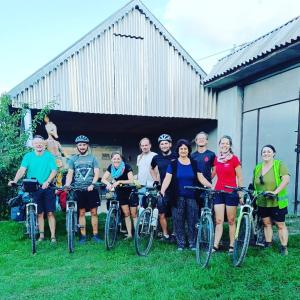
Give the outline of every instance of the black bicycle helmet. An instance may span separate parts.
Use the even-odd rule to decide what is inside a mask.
[[[172,139],[170,135],[168,134],[161,134],[158,139],[158,144],[163,141],[167,141],[171,143],[172,143]]]
[[[82,135],[78,135],[80,136],[76,137],[75,142],[76,144],[81,143],[85,143],[89,144],[89,140],[86,136]]]

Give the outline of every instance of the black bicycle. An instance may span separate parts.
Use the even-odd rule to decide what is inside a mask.
[[[143,192],[133,192],[137,195],[142,195],[143,197],[142,205],[139,209],[139,215],[136,226],[134,238],[134,242],[136,253],[140,256],[144,256],[148,255],[153,243],[154,234],[157,228],[158,222],[158,207],[157,209],[158,196],[158,189],[154,187],[145,187],[147,191]]]
[[[207,188],[195,186],[185,186],[184,188],[202,192],[204,195],[204,205],[201,209],[201,214],[198,222],[196,225],[197,230],[196,249],[196,260],[199,265],[203,268],[207,267],[209,263],[211,256],[213,248],[214,240],[214,229],[212,209],[213,199],[214,195],[218,193],[222,193],[223,191],[214,190]]]
[[[20,187],[24,191],[22,192],[28,193],[28,197],[26,197],[27,200],[25,204],[25,219],[26,233],[31,240],[31,250],[32,254],[36,254],[36,238],[39,231],[38,228],[37,209],[37,205],[34,201],[32,194],[33,193],[37,191],[41,188],[41,186],[36,179],[23,179],[21,184],[13,184],[12,186]],[[8,204],[12,207],[14,205],[13,201],[10,200]],[[22,196],[21,200],[22,202],[24,198]],[[16,199],[18,198],[14,198],[12,199]]]
[[[75,236],[78,232],[83,226],[78,223],[78,216],[77,203],[75,195],[76,190],[77,191],[85,191],[87,190],[87,186],[73,185],[66,187],[56,189],[59,190],[68,190],[68,193],[66,203],[66,224],[67,238],[67,242],[69,253],[74,253],[75,243]],[[97,183],[95,185],[94,183],[94,188],[99,188],[104,185]]]
[[[235,235],[233,255],[232,257],[233,265],[236,267],[241,266],[245,258],[250,242],[251,236],[253,236],[256,245],[261,246],[264,244],[264,232],[263,225],[262,221],[257,212],[256,201],[257,197],[261,195],[272,198],[277,197],[271,193],[261,192],[257,193],[244,187],[235,187],[225,186],[235,192],[240,192],[244,193],[243,197],[244,203],[240,208],[240,212],[238,217]]]
[[[123,189],[132,189],[131,192],[135,191],[137,186],[133,185],[125,184],[124,185],[120,185],[118,186],[114,189],[106,194],[106,198],[109,203],[109,210],[107,214],[105,225],[105,246],[107,250],[111,250],[115,245],[117,240],[118,231],[119,233],[121,226],[121,214],[119,202],[117,198],[117,194],[118,190]]]

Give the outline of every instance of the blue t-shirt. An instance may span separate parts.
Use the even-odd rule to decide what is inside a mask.
[[[195,198],[194,192],[192,190],[184,189],[184,186],[193,186],[194,182],[195,176],[192,166],[192,164],[186,165],[181,164],[177,159],[177,172],[176,176],[178,184],[177,189],[178,187],[178,195],[181,196],[189,198]],[[173,172],[171,163],[168,167],[167,169],[167,173],[171,174],[174,176],[172,173]]]

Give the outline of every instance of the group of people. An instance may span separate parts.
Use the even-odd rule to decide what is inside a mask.
[[[203,201],[200,194],[185,188],[185,186],[202,186],[221,191],[232,192],[227,186],[235,187],[243,186],[242,168],[238,157],[232,151],[232,139],[225,135],[219,141],[217,154],[207,149],[208,141],[208,135],[204,132],[199,132],[194,139],[198,149],[192,153],[191,143],[185,139],[178,140],[174,148],[171,136],[167,134],[163,134],[158,137],[159,154],[152,152],[150,139],[146,138],[141,139],[139,144],[141,152],[137,159],[137,166],[138,170],[137,179],[142,186],[141,192],[148,186],[161,186],[158,205],[160,226],[162,231],[162,239],[166,241],[176,240],[178,251],[182,251],[187,245],[190,250],[195,250],[196,234],[196,225]],[[281,255],[287,255],[288,232],[285,223],[288,204],[286,187],[290,179],[287,168],[282,161],[275,159],[276,152],[273,145],[265,145],[261,151],[262,162],[255,166],[253,174],[253,186],[257,192],[266,191],[277,196],[270,198],[261,195],[257,200],[258,212],[263,219],[265,238],[265,247],[270,247],[272,243],[272,224],[277,224],[280,242],[280,251]],[[81,230],[79,242],[86,243],[86,226],[85,213],[90,210],[93,234],[92,239],[96,242],[101,242],[98,232],[98,222],[97,209],[100,204],[99,194],[95,186],[99,179],[100,170],[98,161],[89,151],[89,139],[81,134],[75,141],[78,153],[68,160],[68,169],[65,185],[66,191],[72,182],[75,186],[86,186],[85,190],[74,192],[77,200],[79,222]],[[55,201],[53,191],[49,186],[56,176],[57,169],[54,156],[45,149],[45,142],[42,136],[35,136],[33,140],[33,151],[25,155],[13,181],[9,181],[9,185],[16,183],[26,174],[26,178],[36,178],[41,185],[41,189],[32,195],[38,205],[39,241],[44,240],[44,214],[48,216],[51,238],[51,242],[55,243]],[[111,157],[111,163],[100,180],[109,192],[116,189],[117,195],[124,218],[127,232],[126,239],[131,239],[133,230],[137,222],[138,208],[142,201],[136,197],[130,197],[130,189],[117,189],[119,185],[130,184],[134,182],[135,178],[132,167],[125,162],[120,152],[112,152]],[[235,229],[235,220],[239,203],[243,204],[243,193],[219,193],[214,197],[213,202],[215,221],[215,237],[213,251],[218,252],[223,232],[224,217],[226,213],[229,227],[229,253],[233,252]],[[172,222],[167,222],[167,218],[172,218]],[[172,224],[172,228],[168,228],[168,224]],[[187,234],[185,231],[187,222]]]

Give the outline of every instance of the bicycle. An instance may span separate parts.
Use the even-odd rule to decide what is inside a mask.
[[[251,231],[255,241],[255,244],[261,246],[264,242],[264,233],[262,221],[257,212],[257,210],[255,207],[256,198],[262,195],[266,197],[275,197],[275,195],[270,193],[262,192],[255,194],[253,190],[250,190],[244,187],[236,187],[224,186],[235,192],[244,192],[243,200],[244,198],[244,204],[240,208],[240,212],[237,221],[235,236],[233,253],[232,260],[235,267],[241,266],[245,258],[249,246],[251,235]]]
[[[146,191],[141,193],[142,192],[135,192],[136,195],[143,195],[143,201],[142,205],[139,210],[139,215],[137,221],[134,237],[135,250],[138,256],[147,256],[152,246],[153,242],[154,234],[157,228],[158,222],[158,210],[157,206],[158,198],[158,188],[154,187],[146,187]]]
[[[211,256],[213,248],[214,240],[214,228],[212,208],[212,203],[213,195],[218,193],[222,193],[224,191],[219,191],[208,188],[201,187],[195,186],[185,186],[184,189],[189,189],[202,191],[204,194],[204,205],[201,209],[201,214],[198,222],[196,225],[197,230],[196,249],[196,261],[202,268],[206,268],[208,266]]]
[[[136,190],[136,186],[135,185],[123,184],[125,185],[120,185],[115,188],[108,193],[107,200],[110,200],[110,205],[109,210],[107,214],[105,225],[105,246],[107,250],[110,250],[115,246],[117,238],[118,228],[120,228],[121,222],[121,215],[119,202],[117,198],[117,192],[119,189],[126,188],[130,188],[133,190],[131,191]]]
[[[63,190],[67,189],[69,191],[66,202],[66,224],[67,238],[67,242],[69,253],[74,253],[75,244],[74,242],[76,233],[78,233],[79,229],[83,228],[83,226],[79,224],[78,223],[77,207],[77,203],[75,199],[75,192],[78,191],[85,191],[87,190],[87,186],[79,186],[71,185],[71,186],[60,188],[56,188],[56,190]],[[103,185],[96,183],[98,184],[94,184],[94,188],[99,188]]]
[[[24,199],[28,199],[27,200],[25,204],[25,222],[26,230],[25,234],[27,234],[31,240],[31,250],[32,254],[36,254],[36,237],[39,231],[38,229],[37,210],[37,205],[34,201],[33,198],[32,193],[37,192],[41,187],[41,186],[36,179],[23,179],[21,184],[14,184],[11,186],[21,187],[24,192],[28,193],[28,197],[22,197],[22,201],[24,201]],[[11,201],[10,205],[14,205]]]

